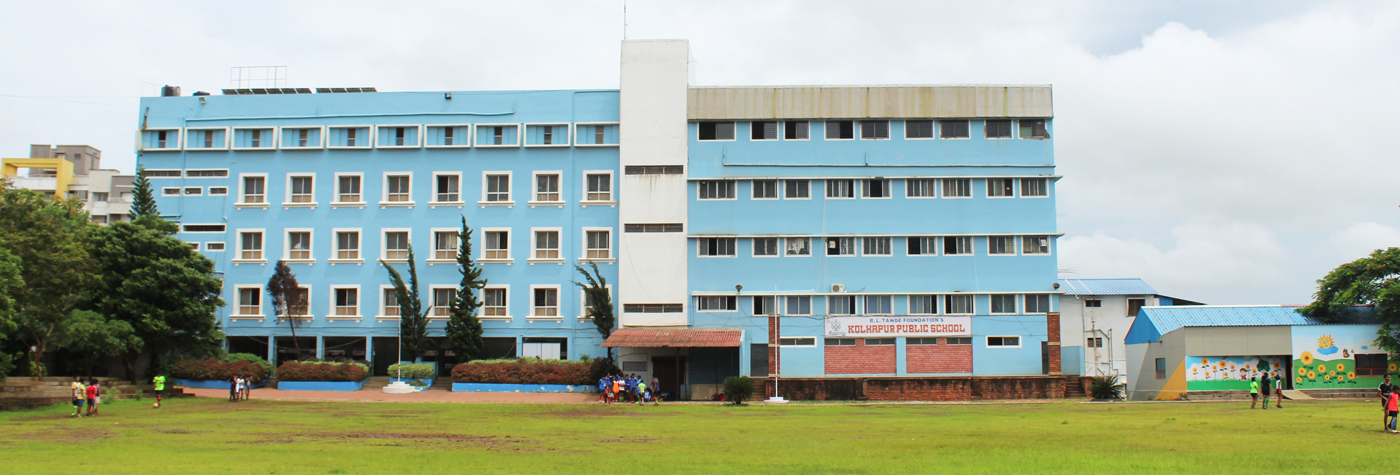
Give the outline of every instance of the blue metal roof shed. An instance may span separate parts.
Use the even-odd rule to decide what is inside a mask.
[[[1269,326],[1318,325],[1331,323],[1346,324],[1361,324],[1376,323],[1375,308],[1368,306],[1353,307],[1340,311],[1332,323],[1299,314],[1300,306],[1270,306],[1162,306],[1142,308],[1125,338],[1125,344],[1145,343],[1158,341],[1162,335],[1183,327]]]
[[[1140,278],[1122,278],[1120,279],[1059,279],[1061,290],[1067,295],[1097,296],[1116,295],[1158,295],[1156,291]]]

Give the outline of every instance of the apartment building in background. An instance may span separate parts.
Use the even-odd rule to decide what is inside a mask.
[[[94,222],[101,224],[129,220],[131,198],[135,176],[112,169],[104,169],[100,167],[101,151],[93,147],[85,145],[55,145],[31,144],[29,158],[6,158],[0,161],[0,175],[12,186],[46,193],[50,196],[74,197],[85,201],[85,208]]]
[[[1098,376],[1116,376],[1127,378],[1129,361],[1125,340],[1142,308],[1161,306],[1197,306],[1203,303],[1162,295],[1142,279],[1132,278],[1102,279],[1076,279],[1059,279],[1061,321],[1063,365],[1065,375]]]

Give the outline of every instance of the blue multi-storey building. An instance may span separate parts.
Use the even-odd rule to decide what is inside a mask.
[[[443,332],[446,304],[458,282],[455,233],[463,219],[476,231],[472,248],[485,268],[482,316],[492,356],[536,355],[574,358],[616,347],[623,370],[659,378],[665,390],[699,399],[717,391],[723,378],[734,375],[791,378],[798,397],[842,397],[831,383],[867,379],[950,381],[972,388],[978,380],[1006,380],[1052,392],[1059,369],[1055,242],[1057,237],[1050,87],[1046,86],[691,87],[685,41],[631,41],[623,43],[621,89],[577,91],[268,94],[147,98],[142,103],[139,160],[158,190],[161,212],[181,222],[183,238],[215,260],[226,281],[223,323],[231,349],[293,356],[298,346],[322,355],[372,359],[380,369],[393,360],[398,315],[382,262],[401,267],[412,242],[427,303],[437,312],[429,331],[442,345],[429,359],[450,360]],[[573,264],[595,262],[613,285],[620,328],[605,344],[584,313]],[[279,258],[291,264],[311,299],[291,340],[292,324],[272,317],[263,286]]]

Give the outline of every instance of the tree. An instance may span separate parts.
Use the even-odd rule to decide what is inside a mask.
[[[450,317],[446,325],[446,332],[450,343],[459,363],[465,363],[477,357],[484,347],[484,341],[482,337],[484,330],[477,313],[481,304],[477,298],[476,292],[485,286],[488,280],[479,278],[484,269],[473,262],[471,255],[471,242],[472,230],[467,226],[464,216],[462,222],[462,230],[458,233],[459,243],[457,261],[462,278],[455,296],[451,304]]]
[[[152,187],[148,179],[145,175],[143,166],[138,166],[136,177],[134,184],[134,195],[130,213],[133,219],[141,217],[159,217],[160,215],[154,197]]]
[[[296,322],[294,316],[306,314],[306,296],[297,281],[289,266],[283,260],[278,260],[273,275],[267,283],[267,291],[271,297],[274,311],[278,318],[284,318],[288,321],[294,346],[297,352],[297,359],[301,359],[301,351],[295,334]]]
[[[1342,265],[1331,271],[1323,278],[1317,281],[1318,289],[1314,296],[1314,302],[1302,309],[1300,313],[1327,321],[1336,321],[1350,306],[1371,304],[1375,307],[1376,315],[1382,326],[1378,333],[1374,345],[1400,356],[1400,339],[1396,336],[1400,328],[1400,248],[1392,248],[1377,250],[1368,256]]]
[[[72,322],[66,335],[67,348],[79,354],[87,374],[91,375],[93,363],[100,357],[115,356],[129,354],[139,350],[143,345],[141,338],[137,336],[131,324],[118,318],[108,318],[98,313],[84,310],[77,310],[72,313]]]
[[[419,290],[414,251],[411,242],[408,246],[408,257],[407,261],[410,280],[406,286],[404,280],[397,270],[383,260],[379,261],[387,269],[391,283],[395,289],[396,300],[400,308],[400,344],[404,351],[408,353],[411,360],[417,361],[422,355],[429,345],[427,334],[427,312],[431,309],[424,309]]]
[[[223,281],[214,275],[214,262],[162,229],[172,224],[157,217],[143,216],[135,223],[118,222],[97,229],[89,240],[89,251],[98,276],[82,308],[96,312],[106,319],[127,322],[140,343],[126,346],[122,354],[132,379],[139,378],[142,369],[133,366],[144,355],[153,355],[166,362],[172,352],[220,344],[223,338],[215,312],[225,304],[220,297]]]
[[[574,284],[583,289],[585,293],[588,305],[587,314],[593,321],[597,330],[605,341],[611,334],[615,323],[614,308],[606,280],[601,274],[595,262],[589,262],[592,271],[592,275],[584,268],[575,263],[576,270],[585,277],[586,284],[574,280]],[[613,352],[611,347],[606,348],[608,361],[614,362]]]
[[[33,347],[31,358],[34,368],[40,368],[43,355],[55,346],[61,346],[62,338],[71,322],[69,316],[83,300],[83,294],[94,281],[93,268],[86,245],[87,238],[97,226],[91,223],[79,200],[50,197],[30,190],[0,189],[0,233],[7,249],[18,261],[20,286],[11,290],[10,297],[13,301],[11,313],[18,337]]]

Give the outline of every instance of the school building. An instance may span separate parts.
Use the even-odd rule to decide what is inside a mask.
[[[1053,109],[1050,86],[830,86],[692,87],[687,41],[623,41],[620,88],[603,90],[379,92],[375,88],[229,89],[221,94],[143,98],[138,129],[138,160],[158,192],[160,211],[183,226],[179,237],[215,261],[226,282],[220,318],[231,350],[268,354],[273,360],[309,356],[368,359],[380,373],[394,360],[399,316],[383,263],[402,269],[412,242],[426,305],[433,307],[428,332],[440,345],[423,359],[452,364],[443,327],[458,279],[455,234],[463,219],[475,230],[472,245],[487,280],[481,313],[491,356],[582,357],[616,347],[623,370],[661,379],[662,389],[691,399],[709,398],[727,376],[752,375],[786,398],[952,399],[1064,395],[1058,307]],[[612,287],[620,327],[606,343],[587,318],[574,264],[596,263]],[[311,303],[285,321],[274,317],[264,287],[279,259],[292,266]]]

